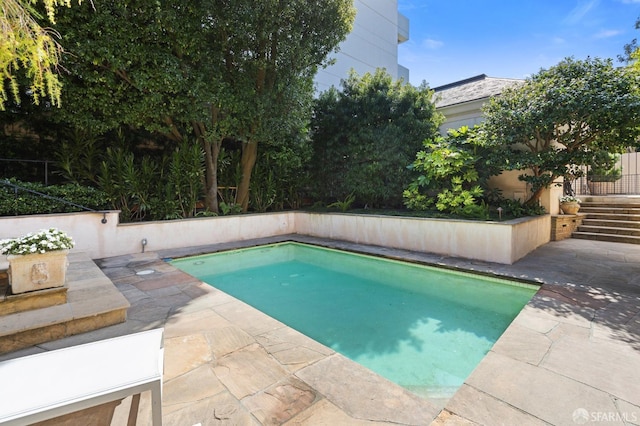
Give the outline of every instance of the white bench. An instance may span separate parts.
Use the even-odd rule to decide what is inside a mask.
[[[153,425],[162,425],[162,415],[163,333],[163,328],[147,331],[0,362],[0,425],[24,425],[49,419],[151,390]]]

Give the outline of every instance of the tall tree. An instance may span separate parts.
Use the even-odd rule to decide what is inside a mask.
[[[418,88],[402,81],[394,81],[386,71],[380,69],[374,74],[367,73],[361,77],[354,72],[343,83],[342,92],[333,88],[321,94],[317,101],[312,121],[313,155],[311,163],[315,195],[325,202],[346,197],[350,194],[354,194],[357,204],[380,207],[402,207],[402,191],[412,179],[407,166],[412,163],[424,140],[436,137],[441,118],[432,102],[432,92],[427,86]]]
[[[550,186],[557,178],[577,173],[576,166],[588,165],[595,162],[597,153],[601,150],[616,152],[635,144],[640,132],[640,96],[639,87],[640,77],[626,68],[614,68],[611,60],[591,58],[581,61],[567,58],[555,66],[534,75],[522,85],[505,91],[500,97],[493,98],[484,109],[486,119],[482,126],[483,134],[497,145],[497,152],[502,154],[502,166],[508,170],[523,170],[520,179],[530,184],[533,192],[525,203],[537,203],[542,191]]]
[[[19,87],[16,77],[17,70],[23,70],[30,82],[29,91],[34,102],[38,104],[41,98],[48,96],[53,105],[60,105],[60,84],[56,71],[62,50],[57,42],[58,34],[48,28],[43,28],[37,20],[43,17],[33,9],[38,0],[1,0],[0,5],[0,76],[2,80],[0,87],[0,110],[5,110],[5,103],[9,98],[7,91],[7,85],[16,103],[20,103]],[[70,0],[44,0],[43,5],[50,22],[55,23],[55,14],[59,6],[70,6]]]
[[[243,149],[242,162],[243,175],[237,195],[245,211],[248,207],[248,193],[258,145],[302,125],[308,115],[313,75],[329,54],[348,33],[353,19],[352,1],[346,0],[309,1],[295,0],[270,0],[258,2],[247,0],[225,0],[167,1],[137,0],[122,2],[112,0],[95,4],[95,12],[86,7],[67,11],[59,17],[59,27],[64,36],[62,43],[72,54],[67,67],[70,71],[64,86],[65,107],[61,117],[77,125],[104,131],[125,125],[163,132],[176,140],[192,138],[202,145],[205,155],[207,205],[210,210],[217,211],[217,161],[223,139],[241,140]]]
[[[634,58],[634,54],[638,49],[638,42],[637,38],[633,38],[630,42],[624,45],[623,49],[624,53],[617,55],[618,62],[623,62],[628,64],[634,62],[636,62],[638,58]],[[640,29],[640,18],[637,18],[634,26],[635,30]]]
[[[248,206],[251,175],[257,157],[258,143],[276,139],[284,132],[289,133],[294,129],[302,127],[310,114],[311,98],[313,91],[313,79],[319,66],[325,62],[327,56],[350,31],[354,15],[352,1],[340,0],[325,1],[321,0],[268,0],[257,2],[250,0],[236,0],[233,7],[224,9],[224,19],[228,27],[242,23],[242,31],[235,31],[233,44],[225,50],[225,82],[240,82],[240,84],[229,83],[234,89],[234,98],[243,104],[244,123],[238,135],[242,143],[242,178],[238,188],[238,200],[245,212]]]

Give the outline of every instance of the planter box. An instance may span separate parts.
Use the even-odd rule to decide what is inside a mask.
[[[9,261],[8,278],[12,293],[17,294],[32,291],[65,286],[66,278],[66,271],[68,263],[67,256],[69,250],[57,250],[42,254],[14,255],[8,255],[7,260]]]

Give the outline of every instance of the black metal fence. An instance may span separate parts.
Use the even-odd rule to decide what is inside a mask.
[[[627,174],[614,181],[598,181],[597,177],[589,179],[585,176],[577,179],[573,182],[572,187],[576,194],[577,195],[625,195],[640,194],[640,174]]]
[[[41,182],[47,185],[51,182],[52,172],[55,167],[55,162],[48,160],[37,160],[15,159],[0,158],[0,178],[9,178],[14,177],[22,181],[35,182]]]

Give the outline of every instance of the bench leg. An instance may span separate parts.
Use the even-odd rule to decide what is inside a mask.
[[[153,426],[162,426],[162,385],[160,381],[158,381],[151,390],[152,394],[152,410]]]
[[[137,422],[138,413],[139,409],[140,398],[141,394],[136,394],[132,396],[132,397],[127,426],[135,426]]]

